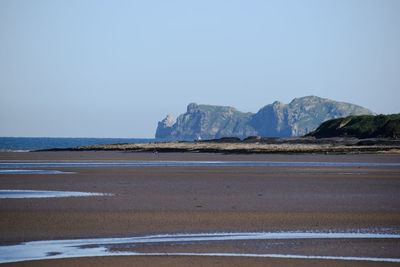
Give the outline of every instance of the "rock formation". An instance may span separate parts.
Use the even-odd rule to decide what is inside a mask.
[[[156,136],[164,136],[164,138],[168,136],[170,136],[171,132],[174,122],[173,118],[169,115],[167,115],[163,120],[158,123],[157,131]]]
[[[373,114],[370,110],[353,104],[335,101],[314,96],[306,96],[308,97],[296,98],[287,105],[277,101],[262,108],[256,113],[243,113],[232,107],[220,106],[189,104],[186,113],[180,115],[174,124],[172,119],[169,115],[158,124],[155,138],[181,140],[192,140],[200,138],[205,139],[212,139],[224,137],[234,137],[245,138],[249,136],[274,137],[287,137],[304,135],[314,130],[325,120],[352,115]]]

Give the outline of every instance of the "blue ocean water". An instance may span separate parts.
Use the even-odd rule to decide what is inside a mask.
[[[158,141],[155,139],[125,138],[59,138],[37,137],[0,137],[0,151],[28,151],[45,149],[58,148],[66,148],[78,146],[96,145],[103,144],[126,143],[149,143]]]

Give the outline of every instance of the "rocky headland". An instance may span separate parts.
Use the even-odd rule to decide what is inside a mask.
[[[263,107],[256,113],[247,113],[241,112],[232,107],[207,105],[199,105],[192,103],[188,105],[186,113],[180,115],[175,122],[171,116],[168,116],[158,123],[155,137],[160,139],[179,140],[214,139],[225,137],[237,137],[243,139],[249,136],[274,137],[279,137],[283,138],[304,135],[316,129],[322,122],[333,118],[344,117],[351,115],[373,114],[372,111],[360,106],[348,103],[335,101],[328,99],[315,96],[307,96],[293,99],[289,104],[285,104],[278,101]]]

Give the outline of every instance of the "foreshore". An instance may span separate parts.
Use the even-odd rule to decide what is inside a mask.
[[[304,154],[313,153],[324,154],[328,153],[343,154],[372,153],[400,153],[400,140],[396,139],[385,139],[381,138],[369,139],[343,138],[327,138],[323,139],[307,138],[297,137],[299,138],[265,138],[241,140],[237,138],[224,138],[212,140],[198,141],[191,142],[185,141],[156,142],[154,143],[137,143],[115,144],[103,145],[83,146],[59,149],[51,149],[47,151],[120,151],[143,152],[151,152],[155,153],[162,152],[179,152],[202,153],[244,154],[283,154],[281,153],[292,154],[299,153]]]
[[[104,196],[43,199],[0,199],[0,244],[4,245],[36,240],[53,240],[62,239],[141,236],[154,234],[181,233],[315,231],[400,231],[400,166],[371,166],[365,165],[341,167],[323,166],[316,167],[288,166],[258,167],[55,167],[39,168],[67,172],[63,174],[0,174],[1,189],[57,190],[110,193]],[[95,151],[71,151],[0,153],[0,160],[4,162],[131,161],[256,161],[308,162],[400,163],[400,154],[315,155],[183,153],[137,153],[125,151]],[[189,256],[114,256],[31,261],[3,264],[9,266],[108,266],[112,265],[121,266],[246,266],[336,266],[344,263],[340,260]],[[375,241],[364,246],[379,256],[400,258],[400,253],[396,248],[400,242],[396,239],[392,241]],[[346,266],[391,266],[397,263],[358,261],[345,261]],[[306,243],[278,247],[276,243],[273,252],[294,253],[299,245],[306,249],[310,244]],[[312,251],[320,254],[332,244],[322,241]],[[170,251],[173,247],[154,246],[140,248],[145,251],[155,249]],[[215,249],[223,252],[229,248],[222,242]],[[341,251],[334,248],[327,251],[336,256]],[[377,248],[383,245],[391,249],[381,251]],[[360,252],[354,251],[355,256],[365,256]]]

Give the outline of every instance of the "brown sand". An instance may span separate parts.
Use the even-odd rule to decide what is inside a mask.
[[[367,228],[391,228],[400,226],[400,167],[197,167],[110,167],[106,168],[46,168],[77,173],[73,174],[44,175],[0,174],[0,189],[33,189],[83,191],[111,193],[115,196],[45,199],[0,199],[0,244],[8,244],[23,241],[71,238],[136,236],[154,233],[248,231],[350,229]],[[400,162],[400,155],[235,155],[171,153],[167,154],[108,152],[36,152],[32,153],[0,153],[0,160],[220,160],[318,161],[329,162]],[[374,266],[378,263],[305,260],[240,258],[226,257],[103,257],[38,261],[10,264],[14,266],[34,266],[42,264],[64,266],[154,265],[235,266],[299,265],[304,266],[345,264],[351,266]]]
[[[309,161],[314,162],[400,162],[400,154],[341,154],[337,155],[329,154],[269,154],[229,154],[207,153],[157,153],[159,154],[150,153],[111,151],[83,151],[79,152],[60,151],[56,152],[22,152],[18,153],[0,152],[0,160],[203,160],[242,161],[296,161],[305,162]]]
[[[79,266],[92,267],[101,267],[118,266],[122,267],[135,266],[180,266],[184,267],[191,266],[215,266],[224,267],[247,266],[252,266],[256,267],[260,266],[285,266],[289,267],[314,266],[334,267],[339,266],[365,267],[374,266],[398,266],[398,263],[392,263],[370,262],[363,261],[319,260],[309,259],[305,260],[301,259],[279,259],[271,258],[267,259],[261,258],[239,257],[215,257],[193,256],[136,256],[132,257],[126,256],[113,256],[111,257],[100,257],[76,258],[56,260],[30,261],[18,263],[5,264],[4,266],[39,267],[55,266],[60,267],[74,267]]]

